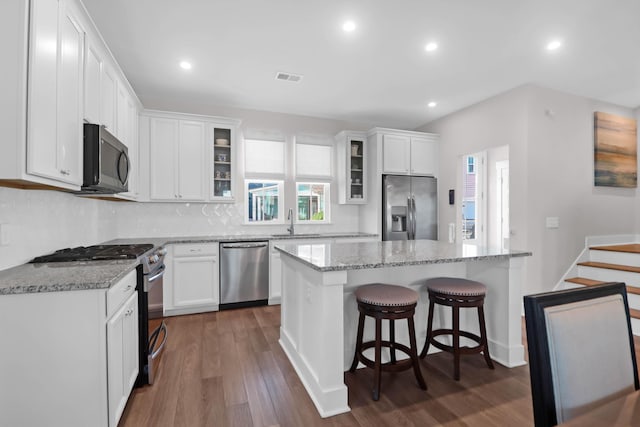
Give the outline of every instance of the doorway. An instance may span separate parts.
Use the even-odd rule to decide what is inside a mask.
[[[460,192],[462,199],[460,204],[461,208],[459,229],[461,230],[463,243],[471,243],[481,245],[486,245],[486,204],[485,200],[486,190],[486,170],[485,166],[486,152],[480,152],[462,156],[462,188]]]

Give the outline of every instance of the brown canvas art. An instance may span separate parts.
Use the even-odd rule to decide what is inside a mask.
[[[603,186],[633,188],[637,188],[637,124],[635,119],[628,118],[600,112],[594,112],[594,131],[595,145],[594,150],[595,166],[595,186]]]

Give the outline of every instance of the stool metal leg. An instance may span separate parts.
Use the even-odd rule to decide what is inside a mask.
[[[459,306],[452,306],[453,339],[454,361],[454,378],[456,381],[460,379],[460,338],[459,315]]]
[[[419,357],[424,358],[427,354],[430,344],[433,325],[434,307],[434,302],[432,298],[430,298],[428,317],[427,334],[425,343]]]
[[[395,322],[392,318],[389,321],[389,329],[390,351],[390,360],[392,364],[396,364],[396,358],[395,337]]]
[[[377,401],[379,399],[381,383],[381,323],[381,319],[376,318],[376,325],[375,348],[375,358],[374,377],[374,381],[373,400]]]
[[[421,372],[418,359],[416,339],[415,332],[415,328],[413,316],[407,318],[408,323],[410,344],[411,356],[413,367],[414,373],[421,389],[426,390],[427,387]]]
[[[359,317],[356,344],[353,361],[351,366],[349,370],[351,372],[355,372],[359,361],[359,356],[362,350],[363,333],[365,318],[365,314],[362,312],[360,312]]]
[[[478,314],[480,330],[481,345],[483,346],[483,352],[484,358],[487,364],[490,369],[494,369],[494,365],[493,365],[491,357],[490,357],[487,337],[483,306],[478,306]]]

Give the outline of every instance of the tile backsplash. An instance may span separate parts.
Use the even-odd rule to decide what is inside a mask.
[[[45,254],[61,248],[92,245],[116,238],[134,237],[265,234],[285,233],[288,225],[244,225],[243,204],[160,203],[115,202],[79,197],[56,191],[24,190],[0,187],[0,244],[3,239],[8,243],[0,246],[0,270],[27,262],[36,256]],[[296,225],[296,231],[303,233],[344,232],[358,231],[358,206],[332,204],[332,223],[324,225]]]
[[[232,204],[226,203],[211,204],[199,203],[120,203],[118,207],[118,237],[217,235],[269,234],[286,232],[287,224],[269,225],[244,225],[243,204],[239,203]],[[296,230],[300,232],[321,232],[358,231],[358,207],[332,204],[332,223],[321,225],[302,225],[296,224]]]
[[[114,203],[79,197],[56,191],[22,190],[0,187],[0,230],[3,235],[0,243],[7,243],[0,246],[0,270],[24,263],[36,256],[67,247],[92,245],[117,237],[117,211]]]

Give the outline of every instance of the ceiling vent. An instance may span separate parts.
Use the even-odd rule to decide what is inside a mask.
[[[299,82],[302,78],[304,76],[295,74],[282,72],[278,72],[276,75],[276,80],[288,81],[295,82]]]

